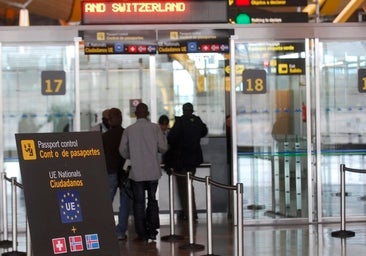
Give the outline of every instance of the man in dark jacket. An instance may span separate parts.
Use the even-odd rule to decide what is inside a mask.
[[[174,125],[168,135],[168,143],[170,147],[169,151],[166,154],[164,161],[168,168],[172,168],[176,172],[185,173],[189,172],[193,175],[195,175],[196,169],[203,161],[203,157],[200,142],[201,138],[207,135],[208,131],[206,124],[197,116],[193,114],[194,111],[192,103],[185,103],[183,106],[183,115],[180,117],[176,117]],[[182,216],[179,216],[184,220],[188,218],[188,209],[187,186],[186,179],[182,177],[177,178],[178,195],[180,199],[183,212]],[[192,204],[194,217],[196,220],[197,216],[195,198],[194,190],[192,185]]]
[[[126,233],[128,225],[129,209],[129,198],[123,185],[124,180],[122,179],[127,179],[123,170],[123,167],[125,160],[119,153],[119,146],[124,130],[122,126],[122,114],[119,108],[111,108],[108,113],[109,130],[102,134],[103,145],[105,156],[108,175],[108,179],[111,199],[112,203],[118,188],[120,192],[120,204],[118,217],[117,234],[119,240],[126,240]]]

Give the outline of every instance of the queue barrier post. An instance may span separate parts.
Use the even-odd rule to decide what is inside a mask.
[[[170,227],[170,235],[161,237],[161,240],[164,241],[173,241],[182,240],[183,238],[183,236],[176,235],[175,232],[174,212],[174,186],[173,177],[172,173],[168,173],[169,185],[169,207]]]
[[[2,255],[5,256],[22,256],[27,254],[24,252],[17,251],[18,242],[17,241],[17,186],[21,186],[17,182],[17,181],[16,177],[12,177],[11,180],[11,188],[12,194],[11,192],[12,202],[12,237],[13,241],[12,246],[12,251],[3,253]]]
[[[354,231],[346,230],[346,224],[345,220],[346,216],[346,210],[345,203],[346,205],[345,194],[345,171],[347,170],[353,172],[357,172],[361,173],[362,172],[366,172],[366,170],[359,170],[348,168],[343,164],[341,164],[340,167],[340,187],[341,191],[340,200],[340,208],[341,226],[340,230],[331,232],[331,237],[336,237],[343,238],[356,236]]]
[[[207,211],[206,209],[207,219],[207,246],[208,244],[207,254],[201,256],[219,256],[212,253],[213,238],[212,237],[212,200],[211,191],[212,185],[221,188],[235,191],[234,195],[235,199],[234,203],[235,205],[235,212],[234,217],[235,221],[234,226],[236,226],[235,239],[236,256],[244,256],[243,247],[243,184],[239,183],[235,186],[230,186],[216,182],[208,176],[204,179],[195,176],[190,173],[184,174],[178,173],[171,171],[169,175],[169,186],[170,208],[170,226],[171,235],[169,236],[162,237],[162,241],[175,241],[174,227],[171,226],[174,225],[174,200],[172,199],[174,195],[173,180],[173,176],[178,176],[182,178],[186,178],[188,189],[189,217],[189,244],[182,245],[178,249],[184,249],[203,250],[205,246],[194,243],[193,230],[193,222],[192,199],[192,179],[201,182],[205,182],[206,188],[206,203]]]
[[[204,246],[200,244],[195,243],[194,241],[193,222],[193,211],[192,192],[192,185],[191,172],[187,172],[186,179],[187,186],[188,206],[188,210],[189,230],[189,242],[190,243],[179,246],[179,249],[183,249],[183,250],[187,249],[192,250],[204,250]]]
[[[0,248],[8,248],[12,246],[12,241],[10,240],[8,240],[8,228],[7,201],[7,188],[6,173],[3,171],[1,174],[2,202],[2,219],[3,225],[2,229],[3,233],[3,240],[0,241]]]
[[[237,219],[237,236],[236,234],[237,242],[237,256],[242,256],[244,255],[243,250],[244,252],[243,244],[244,240],[243,242],[243,184],[238,182],[236,191],[237,205],[236,211]]]

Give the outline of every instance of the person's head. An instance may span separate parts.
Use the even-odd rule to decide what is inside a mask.
[[[109,116],[109,109],[105,109],[102,113],[102,123],[107,127],[109,127],[109,120],[108,122]]]
[[[194,111],[193,105],[191,103],[187,102],[188,103],[183,104],[182,108],[183,112],[183,115],[191,115]]]
[[[231,115],[229,114],[230,115],[226,115],[226,127],[231,127]]]
[[[147,118],[149,114],[148,106],[144,103],[139,103],[136,108],[135,113],[135,114],[137,118],[138,119],[143,118]]]
[[[120,109],[116,108],[110,108],[108,114],[108,118],[109,126],[112,127],[117,127],[122,125],[122,113]]]
[[[161,115],[159,118],[158,122],[162,131],[164,132],[168,129],[169,125],[169,120],[168,116],[164,115]]]

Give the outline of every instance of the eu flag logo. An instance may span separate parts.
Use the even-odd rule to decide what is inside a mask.
[[[59,206],[62,224],[63,223],[81,222],[82,221],[82,217],[80,201],[79,194],[77,190],[63,190],[58,192]]]

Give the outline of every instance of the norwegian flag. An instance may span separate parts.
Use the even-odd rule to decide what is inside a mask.
[[[69,238],[70,250],[71,252],[82,251],[85,249],[83,247],[82,236],[70,236]]]
[[[58,254],[67,253],[66,241],[65,238],[56,238],[52,239],[53,250],[54,254]]]

